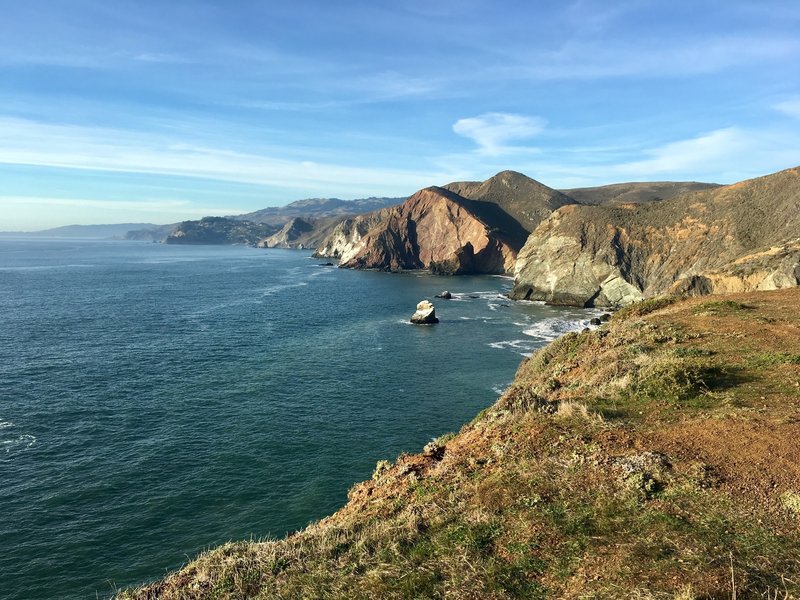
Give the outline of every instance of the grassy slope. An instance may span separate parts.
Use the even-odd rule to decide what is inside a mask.
[[[800,289],[715,298],[707,297],[677,302],[654,300],[625,309],[596,331],[566,335],[522,363],[512,388],[457,435],[431,443],[421,455],[403,455],[392,464],[380,462],[372,479],[351,489],[349,503],[336,514],[284,540],[259,543],[233,543],[208,552],[163,581],[121,594],[122,598],[797,598],[800,592]]]

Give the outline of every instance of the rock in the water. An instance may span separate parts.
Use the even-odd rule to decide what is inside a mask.
[[[423,300],[417,304],[416,311],[411,318],[411,322],[417,324],[431,324],[438,323],[439,321],[435,314],[435,309],[432,303],[427,300]]]
[[[436,298],[449,299],[447,300],[452,299],[452,294],[448,291],[444,291],[440,294],[436,295]]]
[[[602,324],[602,322],[600,318],[595,317],[595,318],[590,319],[590,324],[596,326],[598,326]]]

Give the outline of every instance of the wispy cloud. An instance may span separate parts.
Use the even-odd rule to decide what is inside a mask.
[[[800,119],[800,98],[795,98],[776,103],[773,108],[778,111],[796,119]]]
[[[669,180],[690,179],[723,183],[732,183],[746,178],[758,176],[795,166],[800,162],[800,138],[792,131],[772,129],[752,129],[737,127],[730,127],[712,131],[690,138],[670,142],[644,150],[645,159],[611,162],[604,165],[595,164],[583,165],[573,163],[572,168],[563,168],[567,165],[541,165],[544,171],[553,174],[553,179],[562,181],[566,177],[573,186],[636,180]]]
[[[509,146],[510,141],[529,139],[540,133],[546,125],[546,121],[540,117],[496,112],[490,112],[476,117],[462,118],[455,122],[452,128],[455,133],[472,140],[477,144],[479,153],[490,155],[496,155],[505,154],[525,149]]]
[[[19,207],[68,208],[82,208],[97,209],[105,211],[138,212],[157,214],[179,214],[203,216],[214,215],[241,214],[249,210],[245,208],[229,207],[199,206],[188,200],[102,200],[79,198],[46,197],[38,196],[6,196],[0,195],[0,205],[9,208]]]
[[[595,42],[579,39],[567,41],[555,51],[535,52],[520,59],[519,55],[511,56],[507,67],[497,69],[497,77],[520,78],[545,80],[594,79],[640,76],[650,78],[695,76],[787,59],[800,56],[800,39],[795,37],[737,36],[719,36],[700,39],[660,39],[658,44],[643,46],[640,39],[633,42]]]
[[[337,194],[343,195],[395,193],[403,195],[442,179],[443,173],[385,168],[356,167],[299,158],[294,160],[275,156],[215,146],[213,142],[206,143],[154,134],[131,132],[126,130],[47,124],[20,119],[0,119],[0,129],[5,133],[0,142],[0,163],[31,165],[75,169],[172,175],[248,183],[300,190],[303,194],[313,190],[326,195]]]

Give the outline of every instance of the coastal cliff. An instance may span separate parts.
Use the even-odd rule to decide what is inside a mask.
[[[270,225],[221,217],[206,217],[198,221],[184,221],[173,228],[163,241],[167,244],[222,245],[257,245],[259,239],[272,235],[279,228]]]
[[[353,486],[346,505],[331,516],[281,540],[231,543],[207,552],[163,580],[118,594],[120,599],[291,598],[686,598],[796,598],[800,589],[800,446],[795,442],[800,434],[800,288],[720,297],[650,300],[623,309],[599,329],[565,335],[523,362],[514,381],[500,398],[460,431],[430,442],[421,453],[378,462],[371,480]]]
[[[465,182],[423,189],[413,195],[400,206],[347,220],[334,230],[317,251],[317,256],[339,258],[341,267],[349,268],[389,270],[393,271],[427,268],[440,274],[509,273],[513,268],[517,253],[535,226],[555,208],[575,202],[562,194],[518,173],[504,171],[484,182]]]
[[[483,273],[506,273],[512,269],[516,255],[506,237],[477,216],[461,197],[442,188],[433,187],[419,191],[398,207],[394,208],[341,256],[341,266],[349,268],[399,270],[429,268],[436,272],[450,274]]]
[[[512,297],[516,299],[543,300],[551,303],[584,306],[619,306],[664,293],[706,294],[776,289],[797,286],[800,282],[800,167],[731,185],[682,194],[668,200],[642,204],[615,204],[596,206],[573,205],[558,209],[534,231],[519,254],[515,269],[515,282]]]
[[[279,231],[265,238],[260,239],[257,244],[260,248],[291,248],[302,249],[315,248],[327,238],[340,221],[340,217],[314,218],[308,218],[294,217],[285,223]]]

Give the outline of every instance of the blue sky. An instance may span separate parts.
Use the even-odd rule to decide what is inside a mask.
[[[573,187],[639,180],[696,180],[728,183],[800,164],[800,8],[798,1],[611,0],[541,1],[256,1],[0,0],[0,230],[29,230],[72,223],[171,222],[213,214],[234,214],[307,197],[405,196],[422,187],[458,180],[482,180],[503,169],[516,169],[552,187]]]

